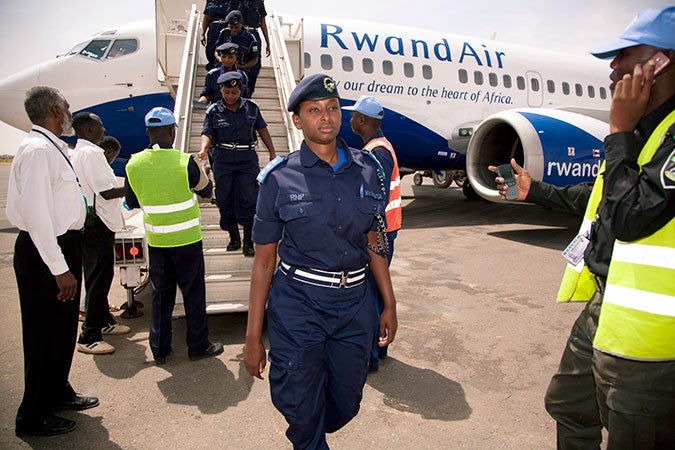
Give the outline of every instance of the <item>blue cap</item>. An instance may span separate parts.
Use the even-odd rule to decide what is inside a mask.
[[[216,48],[216,51],[222,54],[230,54],[232,55],[237,54],[238,46],[237,44],[229,42],[225,42],[227,43],[222,44]]]
[[[243,17],[241,12],[238,10],[234,10],[227,14],[227,15],[225,19],[227,25],[228,24],[235,24],[239,23],[243,21]]]
[[[601,59],[607,59],[612,58],[618,54],[622,49],[639,45],[646,45],[663,49],[675,49],[675,6],[662,7],[652,8],[640,11],[617,40],[591,50],[591,54]]]
[[[383,107],[374,97],[362,95],[356,102],[353,106],[346,106],[342,107],[343,110],[356,111],[366,116],[377,119],[382,119],[384,115]]]
[[[298,84],[289,97],[287,110],[293,112],[300,102],[311,100],[321,100],[329,98],[339,98],[337,86],[332,77],[324,74],[314,74],[303,79]]]
[[[146,127],[159,127],[172,125],[176,125],[176,121],[174,116],[172,112],[168,109],[163,107],[155,107],[148,112],[145,117],[145,123]]]
[[[220,86],[224,86],[229,88],[233,87],[237,87],[241,88],[242,80],[243,78],[239,71],[230,71],[222,74],[218,77],[217,82]]]

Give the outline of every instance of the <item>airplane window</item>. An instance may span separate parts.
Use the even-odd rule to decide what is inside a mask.
[[[484,81],[483,78],[483,73],[479,71],[475,71],[474,74],[474,80],[475,84],[480,85],[482,85]]]
[[[601,99],[606,99],[607,97],[607,92],[605,88],[600,86],[599,91]]]
[[[525,88],[526,86],[524,77],[520,76],[516,77],[516,84],[518,89],[521,90],[525,90]]]
[[[569,95],[570,93],[570,86],[568,82],[563,82],[562,85],[563,92],[565,95]]]
[[[404,63],[404,73],[406,77],[411,78],[414,76],[414,65],[411,63]]]
[[[552,94],[555,93],[555,82],[552,80],[547,80],[547,88],[548,92]]]
[[[577,96],[581,97],[583,94],[583,88],[581,84],[577,83],[575,85],[575,92]]]
[[[344,71],[349,72],[353,71],[354,66],[353,64],[353,60],[352,58],[348,56],[344,56],[342,59],[342,67]]]
[[[84,49],[80,51],[80,54],[88,58],[100,60],[102,58],[106,51],[111,41],[109,40],[92,40]]]
[[[503,84],[505,88],[511,88],[512,86],[512,79],[510,75],[506,74],[504,75],[503,76]]]
[[[588,96],[591,98],[595,98],[595,89],[594,87],[589,85],[588,88]]]
[[[374,69],[374,65],[372,59],[366,58],[362,59],[363,71],[366,73],[373,73]]]
[[[533,92],[538,92],[540,89],[539,80],[535,78],[531,78],[530,83],[531,81],[531,88]]]
[[[459,69],[458,73],[459,77],[459,81],[462,83],[467,83],[468,81],[468,74],[466,70],[464,69]]]
[[[135,39],[119,39],[114,41],[106,58],[107,59],[115,58],[135,52],[138,48],[138,41]]]
[[[393,63],[389,60],[384,60],[382,63],[382,69],[384,74],[387,75],[392,75],[393,73]]]
[[[432,79],[433,76],[432,67],[428,65],[423,65],[422,67],[423,77],[428,80]]]
[[[83,42],[79,43],[72,48],[68,51],[60,55],[58,55],[59,57],[64,56],[70,55],[79,54],[82,49],[87,45],[88,41]]]
[[[327,54],[322,54],[320,60],[322,69],[329,70],[333,69],[333,65],[332,56]]]
[[[498,84],[498,78],[496,74],[494,73],[489,73],[488,76],[490,86],[496,87]]]
[[[310,68],[311,66],[311,56],[309,53],[305,52],[304,55],[304,68]]]

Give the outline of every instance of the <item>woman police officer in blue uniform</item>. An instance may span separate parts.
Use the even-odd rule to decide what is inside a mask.
[[[357,414],[367,374],[375,314],[373,295],[366,282],[366,270],[371,270],[384,297],[385,307],[380,319],[380,344],[385,345],[393,341],[397,327],[395,300],[388,269],[384,233],[384,213],[383,176],[378,162],[370,153],[347,147],[342,140],[337,139],[341,118],[339,98],[334,79],[318,73],[302,80],[289,98],[288,110],[293,112],[293,123],[305,136],[300,150],[270,162],[259,174],[260,188],[253,231],[256,253],[252,273],[248,321],[244,358],[246,369],[253,376],[261,378],[266,364],[262,333],[266,302],[268,321],[271,398],[289,424],[286,435],[296,448],[329,448],[324,436],[341,428]],[[281,260],[276,268],[277,249]]]

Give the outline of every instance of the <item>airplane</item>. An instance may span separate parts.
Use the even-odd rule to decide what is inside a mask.
[[[343,106],[353,104],[361,94],[374,95],[386,109],[382,129],[394,146],[402,173],[433,171],[435,185],[448,186],[456,175],[465,170],[469,177],[462,190],[469,197],[477,195],[492,201],[503,201],[496,191],[493,173],[486,166],[507,163],[512,156],[536,178],[560,186],[594,179],[603,157],[602,140],[608,132],[609,91],[606,63],[590,57],[576,56],[497,41],[428,30],[336,18],[281,17],[274,13],[266,18],[270,34],[289,48],[280,53],[289,57],[294,81],[315,73],[329,73],[337,82]],[[188,22],[185,11],[190,9],[191,1],[156,0],[156,19],[137,22],[107,30],[78,45],[61,56],[0,81],[0,120],[25,131],[31,128],[22,106],[24,92],[33,85],[45,84],[57,87],[71,103],[71,112],[92,111],[101,117],[109,134],[120,139],[123,151],[113,167],[120,176],[130,155],[143,149],[148,143],[142,116],[155,105],[174,109],[178,81],[174,75],[181,66]],[[351,147],[362,147],[362,141],[350,130],[348,113],[343,113],[341,135]],[[159,20],[160,11],[170,17]]]

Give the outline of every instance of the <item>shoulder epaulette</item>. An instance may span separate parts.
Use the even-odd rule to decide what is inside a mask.
[[[371,152],[366,150],[361,150],[361,152],[375,162],[376,168],[379,174],[381,179],[384,180],[385,176],[383,168],[374,153]]]
[[[208,74],[212,74],[218,72],[220,69],[220,67],[216,67],[208,71]]]
[[[287,160],[287,156],[277,156],[263,167],[256,178],[259,183],[262,184],[264,183],[268,174],[272,171],[279,165],[283,162]]]
[[[208,114],[217,106],[217,102],[216,103],[212,103],[208,108],[207,107],[206,114]]]

